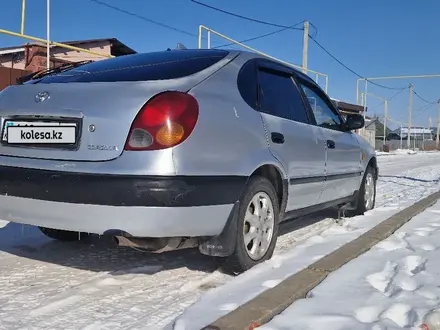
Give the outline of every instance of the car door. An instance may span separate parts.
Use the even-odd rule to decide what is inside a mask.
[[[362,170],[361,169],[361,149],[358,141],[353,132],[345,131],[343,127],[343,119],[331,101],[327,96],[316,84],[304,79],[299,79],[298,83],[301,87],[305,95],[316,121],[316,124],[325,140],[326,145],[325,176],[325,181],[323,190],[320,198],[319,203],[324,203],[346,197],[351,196],[360,186]]]
[[[258,107],[267,132],[270,151],[283,165],[289,177],[288,199],[286,209],[288,211],[304,208],[317,203],[323,187],[325,170],[325,145],[315,138],[318,127],[311,124],[312,115],[307,108],[292,75],[293,73],[290,69],[272,62],[262,60],[257,63],[258,91]]]

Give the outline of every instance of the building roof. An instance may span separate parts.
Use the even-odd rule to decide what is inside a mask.
[[[2,55],[14,53],[22,52],[26,49],[22,46],[16,46],[14,47],[10,47],[0,48],[0,55]]]
[[[333,98],[331,99],[334,105],[341,111],[347,113],[360,113],[364,112],[364,107],[359,105],[357,105],[342,101]]]
[[[74,41],[70,41],[62,42],[62,43],[73,46],[77,46],[82,44],[89,43],[104,41],[109,41],[112,45],[112,46],[116,48],[121,52],[124,54],[133,54],[137,53],[137,52],[120,41],[116,38],[104,38],[100,39],[80,40]],[[111,55],[115,55],[117,54],[113,54]]]
[[[111,54],[116,56],[132,54],[138,53],[120,41],[116,38],[102,38],[100,39],[78,40],[73,41],[69,41],[59,42],[67,45],[79,47],[83,44],[89,43],[106,41],[111,43],[112,47]],[[0,55],[15,53],[22,52],[25,50],[24,45],[20,45],[20,46],[0,48]],[[29,43],[25,45],[31,46],[34,45],[40,45],[43,43]],[[57,46],[50,46],[53,47],[59,47]]]
[[[416,127],[412,127],[411,130],[411,134],[431,134],[433,130],[432,129]],[[406,127],[402,127],[402,129],[399,128],[395,130],[395,132],[399,132],[402,134],[408,134],[408,128]]]

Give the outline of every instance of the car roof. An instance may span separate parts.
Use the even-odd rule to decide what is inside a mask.
[[[302,72],[297,68],[292,65],[286,65],[288,64],[282,62],[282,60],[277,60],[257,53],[249,51],[239,50],[234,50],[224,49],[226,50],[232,54],[241,55],[239,56],[244,57],[245,60],[249,59],[250,60],[255,58],[256,59],[265,59],[286,67],[290,69],[295,72],[296,75],[315,84],[314,80],[307,75]]]
[[[245,60],[249,59],[250,60],[255,58],[259,58],[271,61],[278,64],[282,65],[291,69],[297,74],[302,77],[306,79],[310,79],[313,81],[310,77],[304,74],[297,68],[293,66],[286,65],[288,64],[282,62],[282,60],[277,60],[273,58],[268,57],[255,52],[244,50],[236,50],[224,48],[225,49],[210,48],[208,49],[186,49],[172,50],[175,51],[181,51],[195,53],[199,52],[201,53],[205,52],[226,51],[233,57],[239,55]]]

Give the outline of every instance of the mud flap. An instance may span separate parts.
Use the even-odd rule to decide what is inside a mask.
[[[356,190],[353,195],[353,198],[352,202],[347,205],[344,209],[349,211],[357,209],[359,200],[359,196],[360,192],[359,190]]]
[[[353,195],[353,197],[352,201],[339,206],[338,209],[338,217],[336,221],[336,223],[340,224],[342,219],[346,217],[346,212],[350,213],[350,211],[352,211],[356,210],[358,206],[360,190],[356,190]]]
[[[234,252],[237,232],[238,222],[237,223],[239,208],[239,200],[234,205],[231,211],[226,224],[221,234],[216,236],[210,237],[203,241],[199,245],[199,250],[202,254],[211,256],[216,257],[225,257],[229,256]]]

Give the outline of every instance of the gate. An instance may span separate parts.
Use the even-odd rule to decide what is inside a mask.
[[[18,69],[2,67],[0,67],[0,91],[7,87],[7,86],[16,84],[16,79],[23,76],[31,73],[31,71],[29,71]]]

